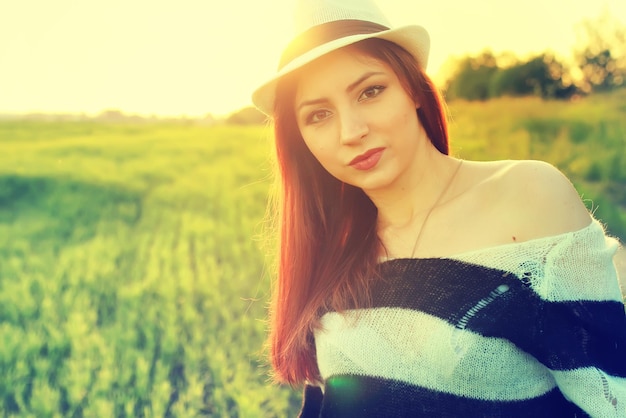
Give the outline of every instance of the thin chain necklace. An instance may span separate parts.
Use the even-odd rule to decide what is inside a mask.
[[[460,160],[459,164],[450,178],[448,182],[442,191],[439,195],[435,202],[429,209],[426,215],[419,231],[416,238],[410,257],[413,258],[418,247],[422,233],[431,214],[434,209],[438,206],[448,190],[454,181],[463,163],[463,160]]]

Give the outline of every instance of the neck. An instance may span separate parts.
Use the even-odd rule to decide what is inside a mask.
[[[450,179],[458,167],[458,161],[437,151],[432,145],[428,144],[420,153],[408,171],[395,182],[384,189],[365,191],[378,209],[378,229],[401,229],[410,228],[416,224],[421,225],[421,221],[425,218],[434,205],[441,205],[450,197],[449,190],[445,191],[448,196],[441,196],[447,186]]]

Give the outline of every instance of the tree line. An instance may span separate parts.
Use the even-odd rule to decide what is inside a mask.
[[[505,96],[537,96],[547,99],[568,99],[575,95],[607,91],[626,86],[626,27],[606,13],[595,19],[582,22],[579,43],[573,55],[573,62],[569,63],[559,60],[553,53],[545,52],[534,56],[526,60],[520,60],[508,53],[497,56],[487,50],[475,56],[467,56],[454,63],[455,70],[445,84],[444,89],[447,99],[486,100],[490,98]]]

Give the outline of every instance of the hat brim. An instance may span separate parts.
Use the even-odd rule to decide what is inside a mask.
[[[426,69],[430,44],[430,40],[427,30],[417,25],[410,25],[373,33],[353,35],[336,39],[312,49],[294,59],[286,65],[269,80],[256,89],[252,95],[252,102],[257,108],[267,115],[272,115],[274,111],[276,85],[281,78],[299,68],[333,51],[366,39],[379,38],[396,43],[412,54],[422,68]]]

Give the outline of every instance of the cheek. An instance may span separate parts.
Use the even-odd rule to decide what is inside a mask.
[[[403,114],[402,119],[403,123],[407,126],[413,127],[418,123],[418,119],[417,114],[415,109],[408,108],[406,112]]]
[[[412,127],[417,119],[417,115],[416,110],[412,103],[408,103],[404,98],[399,98],[393,101],[393,105],[386,106],[383,108],[377,108],[370,116],[370,125],[373,127],[379,127],[391,131],[396,131],[403,128]]]
[[[319,146],[319,145],[315,140],[315,138],[310,136],[311,135],[306,135],[306,133],[301,131],[301,135],[304,141],[304,143],[309,150],[313,155],[317,157]]]
[[[325,146],[316,144],[311,146],[307,145],[312,155],[317,159],[319,163],[327,169],[333,165],[333,157],[334,153],[330,151]]]
[[[418,122],[417,109],[412,102],[406,101],[402,106],[398,106],[399,109],[403,109],[396,114],[398,121],[404,124],[400,126],[411,126]]]
[[[330,144],[325,143],[316,138],[318,140],[312,140],[309,138],[305,140],[305,144],[313,156],[328,173],[339,180],[343,181],[343,172],[341,163],[338,158],[337,149]]]
[[[394,90],[394,96],[391,100],[394,102],[395,116],[405,118],[409,116],[416,116],[418,106],[408,93],[407,94],[402,88],[398,88]]]
[[[309,132],[301,132],[302,136],[304,140],[305,144],[314,157],[323,165],[327,165],[328,161],[335,153],[333,149],[330,145],[327,140],[325,142],[325,136],[317,134],[313,135]]]
[[[324,166],[323,148],[321,148],[316,144],[313,142],[308,141],[310,140],[305,139],[304,143],[311,154],[318,162]]]

